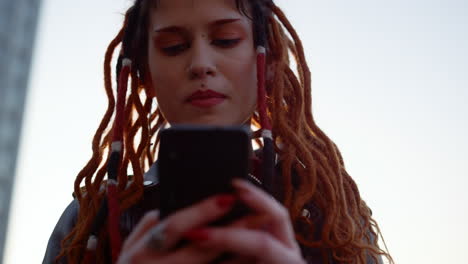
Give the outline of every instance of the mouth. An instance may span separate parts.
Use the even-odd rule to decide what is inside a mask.
[[[212,107],[221,103],[227,98],[227,96],[221,93],[216,92],[211,90],[197,90],[197,91],[190,95],[185,101],[197,107],[205,108]]]

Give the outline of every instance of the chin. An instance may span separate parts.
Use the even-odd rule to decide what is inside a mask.
[[[246,124],[248,122],[244,122],[237,120],[231,119],[225,118],[227,117],[213,116],[207,116],[191,120],[186,120],[178,122],[172,122],[169,124],[174,125],[186,125],[207,126],[241,126]]]

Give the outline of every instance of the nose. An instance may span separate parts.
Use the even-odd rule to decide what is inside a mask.
[[[191,80],[195,80],[204,79],[210,76],[214,77],[216,74],[216,70],[215,63],[213,57],[214,57],[210,48],[209,43],[203,43],[207,40],[201,39],[203,40],[196,41],[192,44],[191,57],[190,63],[188,69],[189,77]]]

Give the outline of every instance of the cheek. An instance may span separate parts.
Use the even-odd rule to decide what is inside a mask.
[[[248,57],[246,56],[241,60],[232,61],[224,65],[229,65],[228,69],[225,74],[229,80],[232,87],[233,101],[232,109],[226,114],[233,119],[236,124],[241,124],[251,117],[256,109],[257,95],[256,59],[254,55]]]
[[[181,78],[181,73],[177,72],[178,67],[176,67],[178,63],[165,60],[156,56],[150,56],[150,60],[149,64],[151,76],[151,80],[153,85],[153,89],[156,93],[156,97],[165,97],[169,94],[176,91],[170,87],[176,87],[180,86]]]
[[[257,95],[257,87],[256,64],[256,60],[254,55],[251,58],[244,60],[248,63],[243,63],[239,65],[236,78],[237,83],[236,86],[242,94],[243,99],[251,104],[255,104]]]
[[[152,88],[158,104],[158,106],[164,117],[169,120],[174,119],[174,115],[177,115],[177,107],[173,104],[177,100],[173,100],[175,95],[176,89],[171,89],[171,87],[177,87],[181,79],[179,75],[174,71],[174,67],[164,67],[163,63],[159,60],[153,57],[153,62],[149,62],[151,76]]]
[[[166,63],[164,63],[160,60],[156,60],[151,63],[150,64],[150,70],[153,83],[156,89],[160,89],[165,86],[169,85],[173,82],[181,78],[175,78],[177,74],[175,72],[175,68],[170,65]]]

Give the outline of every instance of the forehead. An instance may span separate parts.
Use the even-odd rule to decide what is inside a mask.
[[[158,0],[156,7],[151,10],[150,15],[150,20],[154,28],[155,27],[160,27],[178,25],[193,25],[209,23],[209,22],[222,19],[239,19],[245,23],[250,23],[249,19],[242,13],[241,13],[237,7],[236,0]]]

